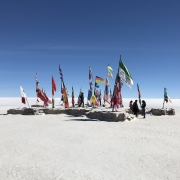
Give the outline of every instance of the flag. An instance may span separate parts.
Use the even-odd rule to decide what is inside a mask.
[[[97,82],[95,82],[95,87],[98,88],[99,88],[99,86]]]
[[[104,101],[105,101],[110,104],[110,99],[108,87],[109,86],[105,86],[104,97]]]
[[[90,90],[92,90],[92,87],[93,77],[91,68],[89,66],[89,80]]]
[[[23,86],[20,86],[20,90],[22,99],[22,103],[26,104],[26,98],[27,98],[25,93],[22,87]]]
[[[104,79],[100,77],[96,76],[96,81],[94,82],[104,83]]]
[[[65,93],[64,92],[65,86],[64,87],[64,83],[65,82],[61,81],[61,94]]]
[[[89,102],[92,96],[92,90],[88,90],[88,98]]]
[[[45,92],[45,90],[43,93],[46,99],[47,99],[47,103],[52,104],[52,102],[47,96]]]
[[[56,91],[56,83],[52,75],[52,90],[55,91]]]
[[[92,94],[90,101],[92,103],[98,106],[99,106],[99,103],[98,103],[96,98],[94,94]]]
[[[131,88],[133,85],[133,80],[131,75],[126,67],[122,61],[123,60],[120,60],[119,65],[119,75],[124,82]]]
[[[65,104],[65,108],[68,108],[69,106],[68,99],[67,92],[66,88],[64,88],[63,95],[63,99]]]
[[[63,76],[62,71],[60,67],[60,64],[59,66],[59,70],[60,78],[63,82]]]
[[[140,106],[141,104],[141,95],[138,83],[137,85],[138,94],[139,102]]]
[[[41,99],[44,103],[45,104],[47,104],[48,100],[47,95],[46,97],[46,93],[45,95],[38,87],[37,92],[37,97]]]
[[[112,67],[108,64],[107,68],[108,70],[113,71]]]
[[[56,91],[56,84],[54,79],[52,75],[52,108],[55,108],[54,103],[55,105],[54,95],[54,91]]]
[[[72,86],[72,103],[74,103],[74,90]]]
[[[112,79],[113,77],[113,75],[111,71],[109,69],[107,72],[107,76],[111,77]]]
[[[168,100],[171,104],[172,102],[168,95],[167,94],[167,90],[168,89],[164,88],[164,100],[167,104]]]
[[[110,85],[108,78],[106,78],[106,86],[109,87]]]

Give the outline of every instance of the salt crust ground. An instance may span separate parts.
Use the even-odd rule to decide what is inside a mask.
[[[136,120],[121,122],[110,122],[86,119],[86,117],[76,117],[65,115],[24,116],[20,115],[6,115],[7,109],[14,108],[23,107],[18,98],[0,98],[0,179],[5,180],[20,180],[24,179],[31,180],[55,180],[88,180],[125,180],[156,180],[163,179],[176,180],[180,179],[180,99],[173,99],[173,104],[165,105],[168,108],[174,108],[176,112],[176,116],[155,116],[147,115],[146,120],[139,116]],[[148,107],[161,108],[163,99],[145,99]],[[124,99],[124,104],[128,109],[128,104],[131,99]],[[30,105],[35,104],[35,99],[29,99]],[[59,100],[56,100],[56,104],[59,105]]]

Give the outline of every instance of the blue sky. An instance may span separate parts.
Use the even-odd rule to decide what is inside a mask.
[[[125,98],[137,98],[137,89],[136,85],[138,82],[142,94],[142,98],[163,98],[163,88],[166,87],[168,94],[171,98],[180,98],[180,81],[179,83],[180,71],[180,4],[179,0],[166,1],[162,0],[128,0],[124,1],[120,0],[109,1],[105,0],[92,1],[78,0],[33,0],[29,1],[15,0],[0,0],[0,7],[0,97],[20,97],[19,85],[21,84],[25,91],[28,97],[35,97],[35,74],[38,73],[39,86],[44,89],[49,97],[51,97],[51,77],[53,75],[57,85],[57,90],[55,97],[61,97],[60,86],[60,81],[58,67],[60,63],[63,73],[65,84],[70,94],[72,85],[73,85],[75,90],[75,96],[77,97],[81,86],[86,96],[89,88],[88,75],[88,67],[91,66],[93,72],[93,76],[99,76],[105,78],[108,62],[114,70],[112,74],[116,74],[118,67],[120,54],[131,75],[135,84],[131,90],[125,83],[122,90],[122,96]],[[100,84],[101,91],[104,91],[104,84]],[[110,78],[111,90],[114,83]]]

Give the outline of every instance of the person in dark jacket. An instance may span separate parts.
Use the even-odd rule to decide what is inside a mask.
[[[81,107],[82,103],[84,108],[84,93],[82,92],[80,96],[80,102],[79,107]]]
[[[145,119],[145,111],[146,103],[143,99],[142,101],[142,105],[141,106],[142,110],[142,114],[144,117]]]
[[[137,100],[135,100],[135,102],[133,104],[133,111],[136,116],[137,118],[138,116],[139,108],[137,102]]]

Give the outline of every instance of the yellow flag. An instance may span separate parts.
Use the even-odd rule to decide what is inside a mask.
[[[112,67],[108,65],[107,68],[112,71],[113,71]]]
[[[90,99],[90,102],[95,103],[96,102],[96,98],[94,94],[93,93]]]

